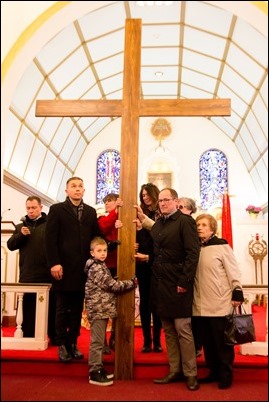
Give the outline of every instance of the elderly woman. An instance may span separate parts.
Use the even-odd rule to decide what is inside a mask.
[[[241,305],[244,299],[240,279],[240,271],[233,252],[227,241],[216,236],[217,228],[217,221],[211,214],[202,214],[196,217],[197,230],[201,246],[200,256],[195,278],[194,287],[193,316],[199,320],[199,324],[202,331],[202,339],[204,350],[206,364],[209,369],[209,374],[206,378],[199,380],[202,383],[218,382],[219,389],[225,389],[231,387],[233,378],[232,367],[234,360],[234,346],[229,346],[224,343],[224,336],[225,316],[231,312],[232,308]]]

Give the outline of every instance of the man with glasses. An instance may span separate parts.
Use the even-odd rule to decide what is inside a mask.
[[[151,295],[152,307],[161,320],[165,335],[170,371],[165,377],[154,379],[154,383],[163,384],[179,381],[185,376],[188,389],[193,391],[199,388],[197,380],[197,367],[195,345],[191,325],[193,294],[193,284],[199,257],[200,248],[196,225],[194,220],[190,215],[184,214],[178,209],[178,194],[174,189],[165,188],[160,191],[158,199],[159,206],[162,217],[154,223],[150,231],[153,241],[154,262],[152,268]]]

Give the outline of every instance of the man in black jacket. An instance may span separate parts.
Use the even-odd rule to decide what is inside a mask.
[[[191,324],[194,279],[199,258],[200,248],[196,225],[194,219],[178,210],[178,195],[174,189],[166,188],[160,191],[158,198],[159,206],[162,217],[156,221],[150,232],[153,240],[153,246],[154,260],[152,268],[151,293],[151,299],[154,311],[159,315],[165,335],[170,371],[168,375],[163,378],[155,379],[154,383],[163,384],[178,381],[185,375],[188,389],[193,391],[199,388],[197,380],[197,368],[195,347]]]
[[[51,206],[48,214],[45,238],[48,263],[53,280],[53,289],[56,294],[56,343],[59,347],[59,360],[66,363],[72,359],[80,359],[84,357],[77,347],[77,340],[80,334],[81,320],[83,310],[86,276],[84,270],[85,264],[90,254],[90,243],[94,236],[100,236],[100,231],[97,219],[96,210],[83,202],[83,196],[85,191],[83,180],[78,177],[71,177],[66,184],[66,191],[67,197],[65,201],[55,204]]]
[[[27,214],[21,218],[22,223],[17,224],[14,232],[7,242],[7,247],[12,251],[19,250],[19,283],[51,283],[52,279],[48,268],[45,249],[45,231],[47,216],[42,210],[43,206],[39,197],[34,195],[27,198],[26,203],[26,208]],[[36,297],[36,293],[25,293],[23,300],[23,318],[22,329],[24,337],[35,337],[35,331]],[[48,331],[48,335],[52,344],[55,344],[55,293],[50,289],[49,298]]]

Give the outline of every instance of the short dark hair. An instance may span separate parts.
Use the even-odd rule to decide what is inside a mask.
[[[84,180],[79,177],[74,176],[74,177],[69,178],[66,183],[66,185],[70,184],[68,183],[74,180],[79,180],[83,182],[83,181]]]
[[[115,193],[108,193],[103,199],[104,204],[108,199],[113,200],[117,200],[118,197],[119,199],[119,194]]]
[[[36,200],[39,205],[41,205],[41,198],[37,196],[33,195],[31,196],[30,196],[26,199],[26,203],[28,201],[32,201]]]

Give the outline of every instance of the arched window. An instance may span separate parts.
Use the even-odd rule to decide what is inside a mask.
[[[227,158],[224,153],[216,149],[209,149],[202,154],[200,158],[199,164],[200,178],[200,188],[201,208],[206,210],[215,205],[222,205],[222,196],[224,192],[228,187],[228,179]]]
[[[96,184],[97,182],[96,202],[97,204],[102,202],[105,195],[109,193],[119,193],[120,177],[120,153],[116,150],[110,149],[104,151],[98,156],[97,161],[97,177]]]

